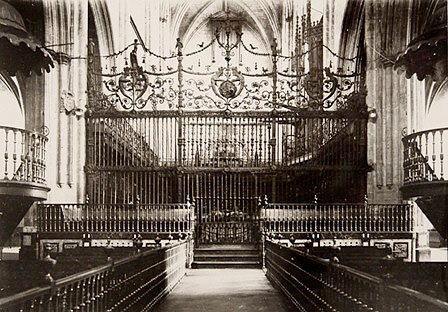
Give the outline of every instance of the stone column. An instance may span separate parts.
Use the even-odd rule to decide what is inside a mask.
[[[368,122],[368,162],[375,170],[368,175],[368,189],[369,199],[375,202],[398,202],[402,197],[399,189],[402,184],[402,170],[403,148],[401,140],[403,130],[406,126],[407,104],[406,97],[407,93],[405,77],[399,75],[393,70],[392,66],[396,56],[406,45],[406,31],[408,22],[406,4],[400,3],[391,3],[368,0],[365,4],[365,40],[367,59],[366,81],[368,93],[366,101],[369,109],[376,109],[378,117],[375,123]]]
[[[84,187],[85,129],[83,118],[78,118],[75,113],[85,109],[87,88],[86,84],[87,68],[86,64],[88,27],[87,20],[88,4],[87,0],[77,1],[66,0],[57,2],[48,0],[44,2],[45,36],[45,45],[52,45],[56,66],[51,73],[47,75],[45,90],[45,121],[50,133],[47,148],[47,182],[51,190],[48,196],[48,203],[61,202],[74,203],[83,201],[84,196]]]
[[[76,99],[76,107],[83,112],[73,119],[74,123],[73,134],[73,145],[75,148],[73,156],[72,172],[74,176],[73,178],[75,185],[74,186],[76,193],[76,201],[83,204],[85,197],[85,174],[84,170],[86,150],[85,129],[86,129],[84,115],[88,103],[87,94],[87,58],[79,58],[73,61],[73,73],[74,77],[73,84],[73,89]],[[73,5],[75,21],[75,26],[73,32],[74,43],[73,50],[75,55],[87,56],[88,36],[88,1],[74,1]]]

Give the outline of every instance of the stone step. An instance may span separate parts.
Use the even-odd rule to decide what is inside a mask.
[[[194,249],[203,250],[257,250],[257,247],[252,244],[202,244],[194,247],[196,248]]]
[[[193,268],[260,268],[260,256],[258,248],[256,246],[247,244],[224,244],[220,245],[216,244],[211,244],[207,245],[201,245],[196,247],[194,251],[194,257]]]
[[[206,261],[210,262],[212,261],[219,262],[224,261],[229,262],[250,261],[258,261],[259,259],[259,255],[257,254],[237,254],[233,255],[223,254],[198,254],[200,255],[195,254],[194,257],[194,261]]]
[[[195,261],[192,265],[193,269],[210,268],[261,268],[261,263],[258,261]]]
[[[216,254],[216,255],[220,254],[225,255],[238,255],[242,254],[251,255],[255,256],[259,254],[259,250],[256,246],[247,244],[238,245],[222,244],[224,245],[211,244],[209,245],[201,245],[196,247],[194,251],[195,255],[212,255]]]
[[[244,250],[224,249],[211,249],[205,250],[199,249],[195,249],[194,252],[195,255],[229,255],[227,256],[234,255],[249,255],[256,256],[260,253],[259,252],[258,250],[248,249]]]

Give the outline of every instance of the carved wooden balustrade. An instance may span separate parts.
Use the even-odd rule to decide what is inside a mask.
[[[41,204],[37,206],[37,224],[39,233],[54,232],[110,232],[155,233],[184,233],[193,231],[194,225],[194,206],[188,203],[186,204]]]
[[[406,136],[402,140],[404,147],[403,167],[404,171],[404,181],[403,185],[400,189],[403,198],[416,198],[416,203],[440,234],[444,237],[448,237],[448,215],[446,211],[448,199],[448,181],[445,179],[447,175],[447,166],[443,163],[448,156],[448,128],[445,127],[417,132]]]
[[[147,251],[125,258],[73,275],[57,280],[51,285],[34,288],[12,296],[0,299],[0,311],[146,311],[150,309],[174,287],[185,274],[186,267],[191,263],[191,239],[171,245]]]
[[[327,204],[286,204],[270,203],[262,207],[261,212],[262,229],[266,232],[283,233],[339,233],[343,232],[348,233],[373,233],[377,232],[400,233],[410,233],[413,229],[413,218],[412,207],[407,204],[377,204],[357,203]]]
[[[47,199],[47,193],[49,189],[46,185],[46,153],[47,133],[42,133],[9,127],[4,126],[0,126],[0,216],[0,246],[2,246],[11,235],[28,210],[35,201]]]
[[[32,182],[42,184],[46,183],[45,171],[46,167],[46,147],[47,137],[43,134],[33,131],[2,126],[0,126],[0,152],[3,156],[0,160],[0,170],[3,170],[3,174],[0,179],[2,181],[9,181]]]
[[[444,302],[421,293],[404,287],[389,284],[381,279],[354,269],[307,254],[296,249],[283,246],[267,240],[265,244],[267,277],[280,288],[293,302],[300,311],[417,311],[448,311],[448,303]]]
[[[439,128],[413,133],[404,137],[402,140],[404,145],[404,159],[403,163],[404,171],[404,184],[407,184],[443,180],[447,170],[446,163],[444,168],[444,159],[446,159],[448,151],[448,128]]]

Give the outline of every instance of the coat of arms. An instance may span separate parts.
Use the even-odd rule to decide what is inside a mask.
[[[213,90],[215,94],[221,98],[226,101],[226,105],[229,105],[229,101],[234,98],[238,96],[242,91],[244,86],[244,78],[240,72],[238,71],[236,67],[228,68],[220,67],[216,73],[211,79],[211,85]]]

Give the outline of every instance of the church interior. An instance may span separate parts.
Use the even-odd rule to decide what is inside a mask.
[[[448,139],[447,0],[0,0],[0,104],[4,110],[0,117],[0,311],[448,311]]]

